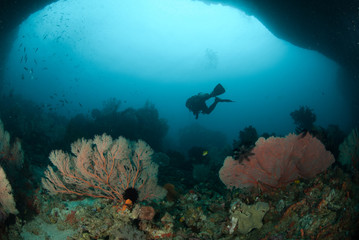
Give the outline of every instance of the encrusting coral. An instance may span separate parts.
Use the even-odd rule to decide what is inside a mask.
[[[239,201],[232,204],[231,211],[231,224],[229,232],[231,234],[233,233],[235,228],[237,227],[239,232],[243,234],[246,234],[255,228],[260,229],[263,225],[262,220],[264,216],[269,209],[268,203],[262,202],[257,202],[252,205],[247,205],[240,201]]]

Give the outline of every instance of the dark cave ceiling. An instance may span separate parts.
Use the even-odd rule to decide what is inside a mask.
[[[304,48],[315,50],[332,59],[344,67],[356,79],[359,75],[359,0],[347,0],[343,1],[335,0],[256,0],[201,0],[207,3],[220,3],[239,8],[244,11],[249,15],[253,15],[259,19],[273,34],[282,39]],[[0,5],[0,34],[1,38],[0,59],[0,66],[4,60],[7,53],[6,50],[11,42],[17,26],[31,14],[56,0],[1,0]]]

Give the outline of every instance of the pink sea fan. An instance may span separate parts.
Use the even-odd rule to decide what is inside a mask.
[[[259,138],[253,151],[254,155],[249,157],[249,161],[245,160],[241,163],[231,157],[226,158],[224,164],[219,173],[221,181],[229,188],[259,187],[263,190],[267,187],[279,187],[284,186],[293,181],[299,178],[312,178],[317,174],[325,170],[335,161],[334,157],[317,138],[313,137],[308,133],[304,137],[293,134],[289,134],[286,138],[275,137],[271,137],[267,139]]]
[[[139,194],[139,200],[159,200],[166,196],[166,190],[159,186],[157,182],[158,165],[152,162],[153,149],[141,139],[136,142],[132,142],[122,137],[115,139],[106,134],[102,135],[96,135],[93,140],[81,139],[74,142],[71,146],[71,153],[66,153],[61,150],[55,150],[50,153],[50,160],[56,167],[57,171],[50,165],[45,172],[45,176],[42,180],[43,186],[51,195],[62,194],[74,194],[80,196],[85,196],[95,198],[109,199],[113,201],[124,202],[123,193],[130,188],[135,188]]]

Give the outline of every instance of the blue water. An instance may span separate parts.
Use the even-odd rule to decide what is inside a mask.
[[[92,109],[102,107],[102,102],[112,98],[121,99],[120,112],[130,107],[140,108],[148,101],[154,104],[161,118],[166,119],[169,129],[167,137],[175,146],[181,129],[195,123],[208,129],[225,133],[229,144],[238,137],[239,131],[250,125],[254,126],[260,135],[265,132],[285,135],[296,130],[290,113],[302,106],[309,106],[317,116],[316,124],[326,127],[330,124],[338,124],[345,132],[351,129],[351,118],[348,103],[338,87],[338,65],[319,53],[297,47],[274,36],[255,18],[228,6],[205,4],[197,1],[181,0],[162,1],[158,0],[108,0],[104,1],[90,0],[68,1],[54,3],[32,15],[21,24],[17,38],[9,55],[5,72],[6,89],[33,101],[40,105],[45,104],[44,110],[71,117],[81,113],[90,116]],[[197,121],[185,105],[186,99],[200,92],[210,92],[220,82],[227,91],[221,97],[231,99],[234,103],[220,103],[210,115],[200,115]]]

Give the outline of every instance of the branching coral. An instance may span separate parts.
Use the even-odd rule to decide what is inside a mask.
[[[240,131],[239,136],[239,141],[234,140],[233,145],[233,155],[234,159],[239,160],[239,162],[241,162],[246,159],[247,159],[247,161],[249,156],[253,155],[252,150],[258,138],[258,136],[257,132],[255,128],[251,126],[248,127],[247,127],[242,131]]]
[[[249,125],[251,126],[245,127],[243,131],[240,131],[239,136],[240,141],[240,145],[250,146],[254,145],[258,138],[258,134],[256,130],[253,126]]]
[[[290,113],[290,115],[293,119],[295,124],[297,127],[297,131],[298,133],[304,131],[310,131],[312,130],[314,126],[314,122],[316,121],[316,116],[313,111],[313,110],[306,106],[301,106],[299,109],[294,111]]]

